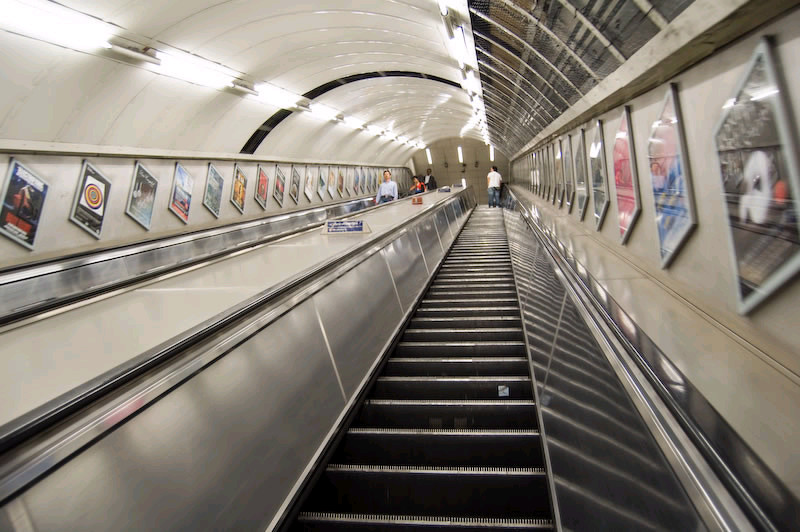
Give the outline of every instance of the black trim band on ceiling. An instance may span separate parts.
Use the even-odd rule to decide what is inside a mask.
[[[333,80],[317,87],[305,93],[302,97],[312,100],[329,91],[347,84],[368,79],[384,77],[405,77],[426,79],[461,89],[460,84],[447,79],[432,75],[409,71],[377,71],[373,72],[356,74]],[[240,153],[245,154],[254,154],[267,135],[285,119],[291,115],[293,111],[281,109],[268,118],[251,136],[245,144]]]

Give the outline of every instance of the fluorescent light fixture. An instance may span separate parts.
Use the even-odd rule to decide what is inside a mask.
[[[458,26],[453,29],[453,34],[450,39],[451,55],[458,61],[459,67],[463,69],[467,59],[467,50],[464,30],[462,26]]]
[[[371,133],[376,136],[381,136],[383,130],[379,127],[374,125],[368,125],[366,129]]]
[[[431,165],[433,164],[432,160],[432,156],[431,152],[429,148],[426,148],[425,150],[428,164]]]
[[[121,46],[111,43],[110,45],[110,49],[115,52],[140,61],[151,63],[159,66],[162,62],[156,57],[144,51]]]
[[[336,120],[340,112],[333,108],[324,104],[316,102],[312,102],[310,105],[311,113],[316,116],[325,120]]]
[[[474,70],[469,70],[466,75],[466,79],[464,83],[465,87],[464,88],[471,94],[477,94],[480,92],[481,88],[480,80],[476,76]]]
[[[750,101],[757,101],[777,94],[780,92],[776,87],[772,86],[756,92],[751,96]]]
[[[188,54],[177,52],[168,53],[159,51],[156,56],[161,62],[159,73],[193,83],[217,89],[221,89],[231,85],[234,78],[230,73],[224,71],[222,67],[202,58]]]
[[[590,158],[594,158],[593,159],[598,157],[600,153],[601,145],[599,142],[594,142],[591,144],[590,151]]]
[[[490,144],[489,149],[490,162],[494,162],[495,158],[495,153],[494,146]]]
[[[447,4],[443,0],[439,0],[438,4],[439,6],[440,14],[445,18],[448,14],[449,10]]]
[[[112,37],[113,27],[100,20],[81,13],[53,2],[38,0],[28,0],[24,2],[16,0],[1,0],[0,5],[2,27],[15,33],[69,48],[81,50],[105,48],[109,50],[112,46],[108,41]]]
[[[396,140],[402,143],[407,143],[409,139],[403,136],[398,136]]]
[[[729,98],[723,106],[723,109],[726,109],[731,108],[735,106],[737,101],[736,98]]]
[[[258,92],[258,99],[269,104],[280,108],[287,109],[294,107],[302,100],[302,96],[296,94],[288,90],[276,86],[269,83],[255,85],[254,89]]]
[[[231,82],[230,87],[235,90],[248,94],[255,96],[258,96],[258,92],[253,89],[248,83],[241,80],[236,79]]]
[[[463,159],[463,154],[462,147],[460,146],[457,147],[458,157],[459,163],[463,164],[464,160]]]
[[[559,149],[555,156],[556,160],[560,160],[562,158],[562,154],[560,150]]]
[[[355,129],[360,129],[364,127],[364,121],[352,116],[346,116],[344,119],[344,123],[349,126]]]

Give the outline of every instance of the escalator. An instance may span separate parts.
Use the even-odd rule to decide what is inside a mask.
[[[310,487],[290,530],[398,530],[551,530],[552,514],[535,405],[502,209],[477,208],[458,238],[364,402],[315,484]]]

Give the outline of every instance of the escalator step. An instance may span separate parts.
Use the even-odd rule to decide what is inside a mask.
[[[407,358],[393,357],[388,360],[383,376],[490,376],[525,375],[528,371],[528,360],[523,357],[412,357]]]
[[[516,297],[486,297],[464,298],[459,297],[430,299],[426,298],[421,301],[421,310],[432,307],[468,307],[473,308],[477,307],[483,309],[491,309],[495,306],[506,306],[519,304]],[[515,310],[518,315],[519,313],[518,306]]]
[[[517,316],[473,316],[469,317],[442,317],[438,318],[424,317],[414,317],[411,321],[410,327],[414,329],[429,328],[436,328],[442,326],[446,326],[454,328],[470,328],[509,327],[521,328],[521,319]]]
[[[549,519],[503,519],[427,516],[360,514],[305,512],[300,514],[298,521],[303,524],[302,529],[312,532],[323,531],[339,531],[352,530],[358,532],[408,532],[412,530],[423,530],[427,531],[448,530],[463,532],[485,532],[489,530],[499,530],[509,532],[518,532],[534,530],[553,530],[553,524]]]
[[[391,376],[378,378],[373,390],[372,397],[379,399],[479,399],[532,399],[531,380],[528,376],[454,377]]]
[[[513,401],[491,400],[390,400],[372,399],[365,402],[355,422],[355,427],[411,428],[480,429],[520,429],[537,427],[535,405],[532,400],[519,400]]]
[[[513,341],[430,341],[426,342],[420,341],[401,341],[395,351],[395,355],[401,357],[427,357],[460,356],[500,356],[504,357],[513,356],[525,356],[525,343],[521,340]]]
[[[472,307],[462,307],[450,306],[434,307],[431,306],[427,307],[420,307],[414,315],[418,317],[457,316],[477,316],[490,314],[495,315],[512,316],[519,317],[519,308],[515,306]]]
[[[434,328],[406,329],[402,337],[402,342],[445,342],[452,338],[457,337],[461,341],[477,340],[482,341],[510,341],[522,339],[522,331],[521,327],[489,327],[487,328]]]

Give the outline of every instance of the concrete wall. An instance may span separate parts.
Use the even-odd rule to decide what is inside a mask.
[[[461,183],[462,178],[466,179],[467,185],[475,187],[479,204],[486,204],[488,200],[488,194],[486,184],[486,176],[491,169],[492,164],[498,166],[498,170],[506,180],[509,175],[509,161],[505,155],[495,149],[495,162],[490,162],[489,147],[483,142],[465,138],[453,138],[439,141],[428,146],[431,152],[433,164],[428,164],[425,151],[423,150],[416,152],[413,157],[413,163],[417,175],[424,175],[427,168],[431,168],[439,186]],[[464,161],[463,165],[458,162],[457,146],[462,146]]]

